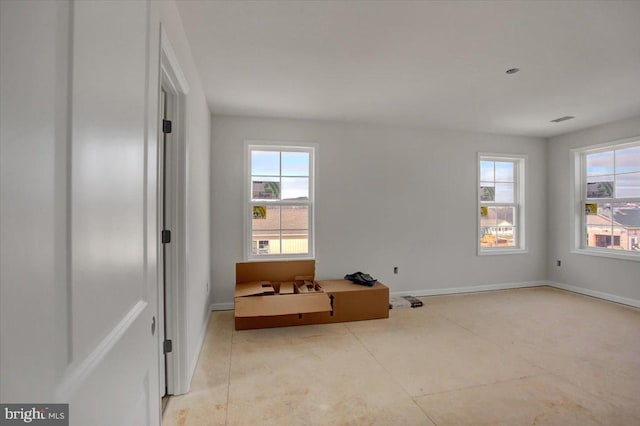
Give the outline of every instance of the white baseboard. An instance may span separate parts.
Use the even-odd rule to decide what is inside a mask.
[[[214,303],[210,305],[210,310],[213,311],[218,311],[233,310],[234,308],[234,303],[232,302],[229,302],[225,303]]]
[[[189,386],[190,391],[190,386],[197,364],[204,341],[210,320],[211,316],[211,310],[208,310],[208,314],[204,317],[206,318],[202,327],[199,338],[198,343],[190,364],[189,369],[189,376],[188,380]]]
[[[597,298],[640,308],[640,300],[623,297],[607,293],[566,284],[559,283],[551,281],[542,281],[507,283],[493,284],[448,288],[428,289],[419,289],[404,291],[390,292],[390,296],[394,297],[407,296],[414,296],[418,297],[479,292],[522,288],[548,286],[586,295]],[[233,302],[225,303],[212,303],[210,309],[212,311],[233,310],[234,306]]]
[[[547,281],[535,281],[533,282],[505,283],[460,287],[432,289],[419,289],[407,291],[390,292],[390,296],[415,296],[419,297],[441,295],[456,294],[487,291],[511,289],[543,286],[547,285]]]
[[[547,281],[536,281],[532,282],[506,283],[481,285],[463,287],[430,289],[419,289],[407,291],[390,292],[390,296],[415,296],[419,297],[426,296],[442,295],[453,294],[499,290],[522,288],[531,287],[536,287],[548,285]],[[213,311],[234,310],[234,302],[227,302],[225,303],[212,303],[210,309]]]
[[[633,307],[640,308],[640,300],[623,297],[607,293],[589,289],[567,284],[559,283],[551,281],[547,281],[546,284],[548,286],[573,292],[597,298],[606,300],[617,303],[628,305]]]

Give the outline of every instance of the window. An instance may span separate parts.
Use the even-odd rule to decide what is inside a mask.
[[[634,141],[626,141],[578,150],[574,150],[574,197],[573,228],[577,231],[575,237],[575,251],[581,253],[617,257],[640,259],[640,249],[637,244],[640,233],[640,140]]]
[[[498,254],[521,253],[525,252],[525,246],[524,231],[525,227],[524,216],[524,171],[526,157],[521,155],[479,154],[478,159],[478,200],[479,206],[478,235],[478,254]]]
[[[269,240],[261,240],[255,241],[256,240],[252,241],[252,254],[269,254]]]
[[[314,170],[315,147],[303,145],[269,144],[247,144],[248,166],[246,196],[246,235],[246,259],[285,258],[309,258],[313,256]]]

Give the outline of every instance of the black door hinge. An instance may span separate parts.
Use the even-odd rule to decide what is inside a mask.
[[[172,352],[172,340],[164,340],[163,345],[163,352],[164,354]]]
[[[163,230],[161,234],[161,239],[163,244],[170,243],[171,241],[171,231],[169,230]]]
[[[162,130],[164,134],[168,134],[172,133],[172,122],[169,120],[164,120],[163,118],[162,125]]]

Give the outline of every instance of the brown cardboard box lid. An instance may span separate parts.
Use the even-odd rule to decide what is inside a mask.
[[[235,317],[248,317],[269,316],[325,312],[330,312],[332,309],[330,303],[329,296],[324,293],[313,293],[309,294],[283,295],[268,296],[242,297],[235,297]]]
[[[241,262],[236,264],[236,283],[240,283],[264,280],[275,282],[281,282],[294,281],[294,277],[301,276],[314,277],[315,273],[315,260],[296,260],[292,261],[275,261],[253,262]]]
[[[275,291],[271,283],[267,281],[255,281],[249,282],[236,284],[235,291],[235,297],[255,296],[269,294],[274,294]]]
[[[288,281],[289,282],[284,282],[280,283],[280,287],[279,294],[283,295],[286,294],[293,294],[295,293],[294,288],[294,282]]]
[[[336,280],[321,280],[317,282],[323,287],[325,292],[329,293],[336,292],[363,291],[367,290],[380,291],[388,288],[378,281],[374,286],[370,287],[358,284],[353,283],[347,280],[341,279]]]

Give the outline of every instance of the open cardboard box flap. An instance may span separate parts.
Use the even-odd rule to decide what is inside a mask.
[[[254,281],[250,282],[240,283],[236,284],[235,293],[235,297],[255,296],[269,294],[274,294],[275,290],[273,286],[270,282],[266,281]]]
[[[322,280],[318,282],[327,293],[340,292],[361,292],[365,290],[377,290],[386,289],[386,286],[378,282],[373,286],[371,287],[353,283],[350,281],[343,279],[338,279],[334,280]]]
[[[283,315],[312,313],[323,312],[331,312],[332,309],[328,295],[324,293],[312,293],[308,294],[285,295],[271,296],[241,297],[235,298],[235,317],[253,317]]]
[[[300,260],[296,261],[279,261],[257,262],[241,262],[236,264],[236,283],[243,283],[263,280],[267,280],[273,282],[285,282],[294,281],[296,277],[302,276],[309,277],[313,280],[315,273],[315,260]]]
[[[315,273],[315,260],[301,260],[299,261],[241,262],[236,264],[235,317],[261,317],[331,312],[332,308],[329,297],[326,293],[294,294],[294,278],[303,277],[313,280]]]

